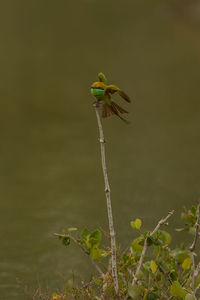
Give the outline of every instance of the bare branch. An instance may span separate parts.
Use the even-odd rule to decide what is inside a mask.
[[[157,225],[153,231],[151,232],[150,236],[153,236],[155,232],[157,232],[159,230],[160,226],[165,224],[169,218],[173,215],[174,211],[174,210],[170,212],[169,212],[167,216],[159,221]]]
[[[194,239],[189,249],[192,253],[195,249],[197,241],[198,235],[200,224],[200,200],[197,208],[197,220],[195,226],[195,234]]]
[[[107,171],[106,165],[105,152],[105,141],[99,110],[99,103],[98,101],[93,104],[93,105],[95,109],[97,120],[99,131],[99,135],[100,135],[99,139],[101,150],[101,154],[102,166],[104,178],[105,187],[105,191],[107,203],[107,210],[109,223],[109,227],[111,242],[111,254],[112,270],[112,274],[115,290],[117,297],[119,297],[119,288],[117,274],[116,252],[115,234],[113,221],[112,210],[110,194],[110,189]]]
[[[199,233],[200,221],[200,200],[199,203],[197,207],[197,220],[195,226],[195,234],[194,239],[190,247],[189,246],[191,260],[192,264],[192,266],[191,268],[193,272],[192,271],[191,278],[191,282],[190,287],[193,288],[194,286],[195,280],[198,275],[200,270],[199,269],[199,265],[200,265],[199,263],[195,269],[195,257],[194,259],[195,254],[194,252],[196,245]]]

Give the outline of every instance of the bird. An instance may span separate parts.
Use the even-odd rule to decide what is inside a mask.
[[[101,71],[98,75],[98,77],[99,81],[94,82],[91,87],[91,93],[96,99],[98,105],[98,103],[102,103],[102,118],[106,118],[110,116],[115,115],[120,118],[120,119],[126,123],[130,123],[128,121],[121,116],[121,114],[128,113],[125,109],[116,104],[112,98],[112,94],[118,93],[126,102],[130,103],[131,101],[128,95],[120,89],[120,88],[113,84],[107,85],[107,80],[105,76]]]

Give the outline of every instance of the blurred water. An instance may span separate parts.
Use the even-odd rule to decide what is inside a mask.
[[[107,230],[107,218],[96,121],[90,93],[90,84],[97,79],[98,71],[104,72],[109,80],[124,89],[133,100],[130,106],[123,104],[130,112],[131,125],[127,126],[114,117],[104,121],[108,167],[112,191],[112,200],[117,233],[117,238],[124,248],[134,235],[129,228],[129,221],[137,217],[143,218],[145,228],[152,228],[158,219],[172,209],[177,210],[172,224],[178,224],[180,211],[183,206],[195,203],[199,195],[200,143],[199,97],[200,43],[199,33],[200,19],[197,1],[192,1],[189,7],[187,1],[117,1],[106,1],[84,0],[70,2],[9,0],[1,2],[0,35],[0,134],[1,138],[0,157],[0,235],[1,239],[0,256],[0,292],[2,299],[27,299],[22,289],[19,289],[16,278],[34,290],[38,285],[47,286],[50,292],[64,286],[65,278],[71,277],[74,272],[82,278],[91,277],[92,267],[81,252],[73,246],[67,250],[51,235],[68,226],[82,227],[87,226],[92,230],[100,226]]]

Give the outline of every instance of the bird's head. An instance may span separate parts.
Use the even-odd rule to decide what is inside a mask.
[[[91,94],[95,97],[100,100],[103,96],[104,96],[106,87],[104,83],[102,82],[94,82],[91,87]]]

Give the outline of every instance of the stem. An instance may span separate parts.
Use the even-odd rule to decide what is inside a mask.
[[[192,262],[192,269],[193,273],[192,274],[191,287],[194,287],[195,280],[199,273],[199,264],[195,270],[195,264],[194,251],[196,247],[199,232],[200,222],[200,200],[199,203],[197,207],[197,220],[195,226],[195,234],[194,239],[190,247],[189,246],[191,260]]]
[[[110,194],[110,187],[108,179],[107,168],[106,169],[105,149],[105,142],[102,125],[99,110],[99,105],[98,101],[93,104],[96,114],[100,137],[99,138],[101,150],[101,157],[103,173],[104,176],[105,190],[107,205],[107,211],[108,215],[109,227],[111,242],[111,254],[112,274],[115,291],[117,296],[119,297],[119,290],[117,274],[116,250],[115,235],[115,234],[113,222],[112,210]]]
[[[197,207],[197,220],[195,226],[195,234],[194,239],[192,243],[192,244],[189,249],[191,252],[195,250],[196,245],[198,236],[198,233],[200,225],[200,200],[199,203]]]

